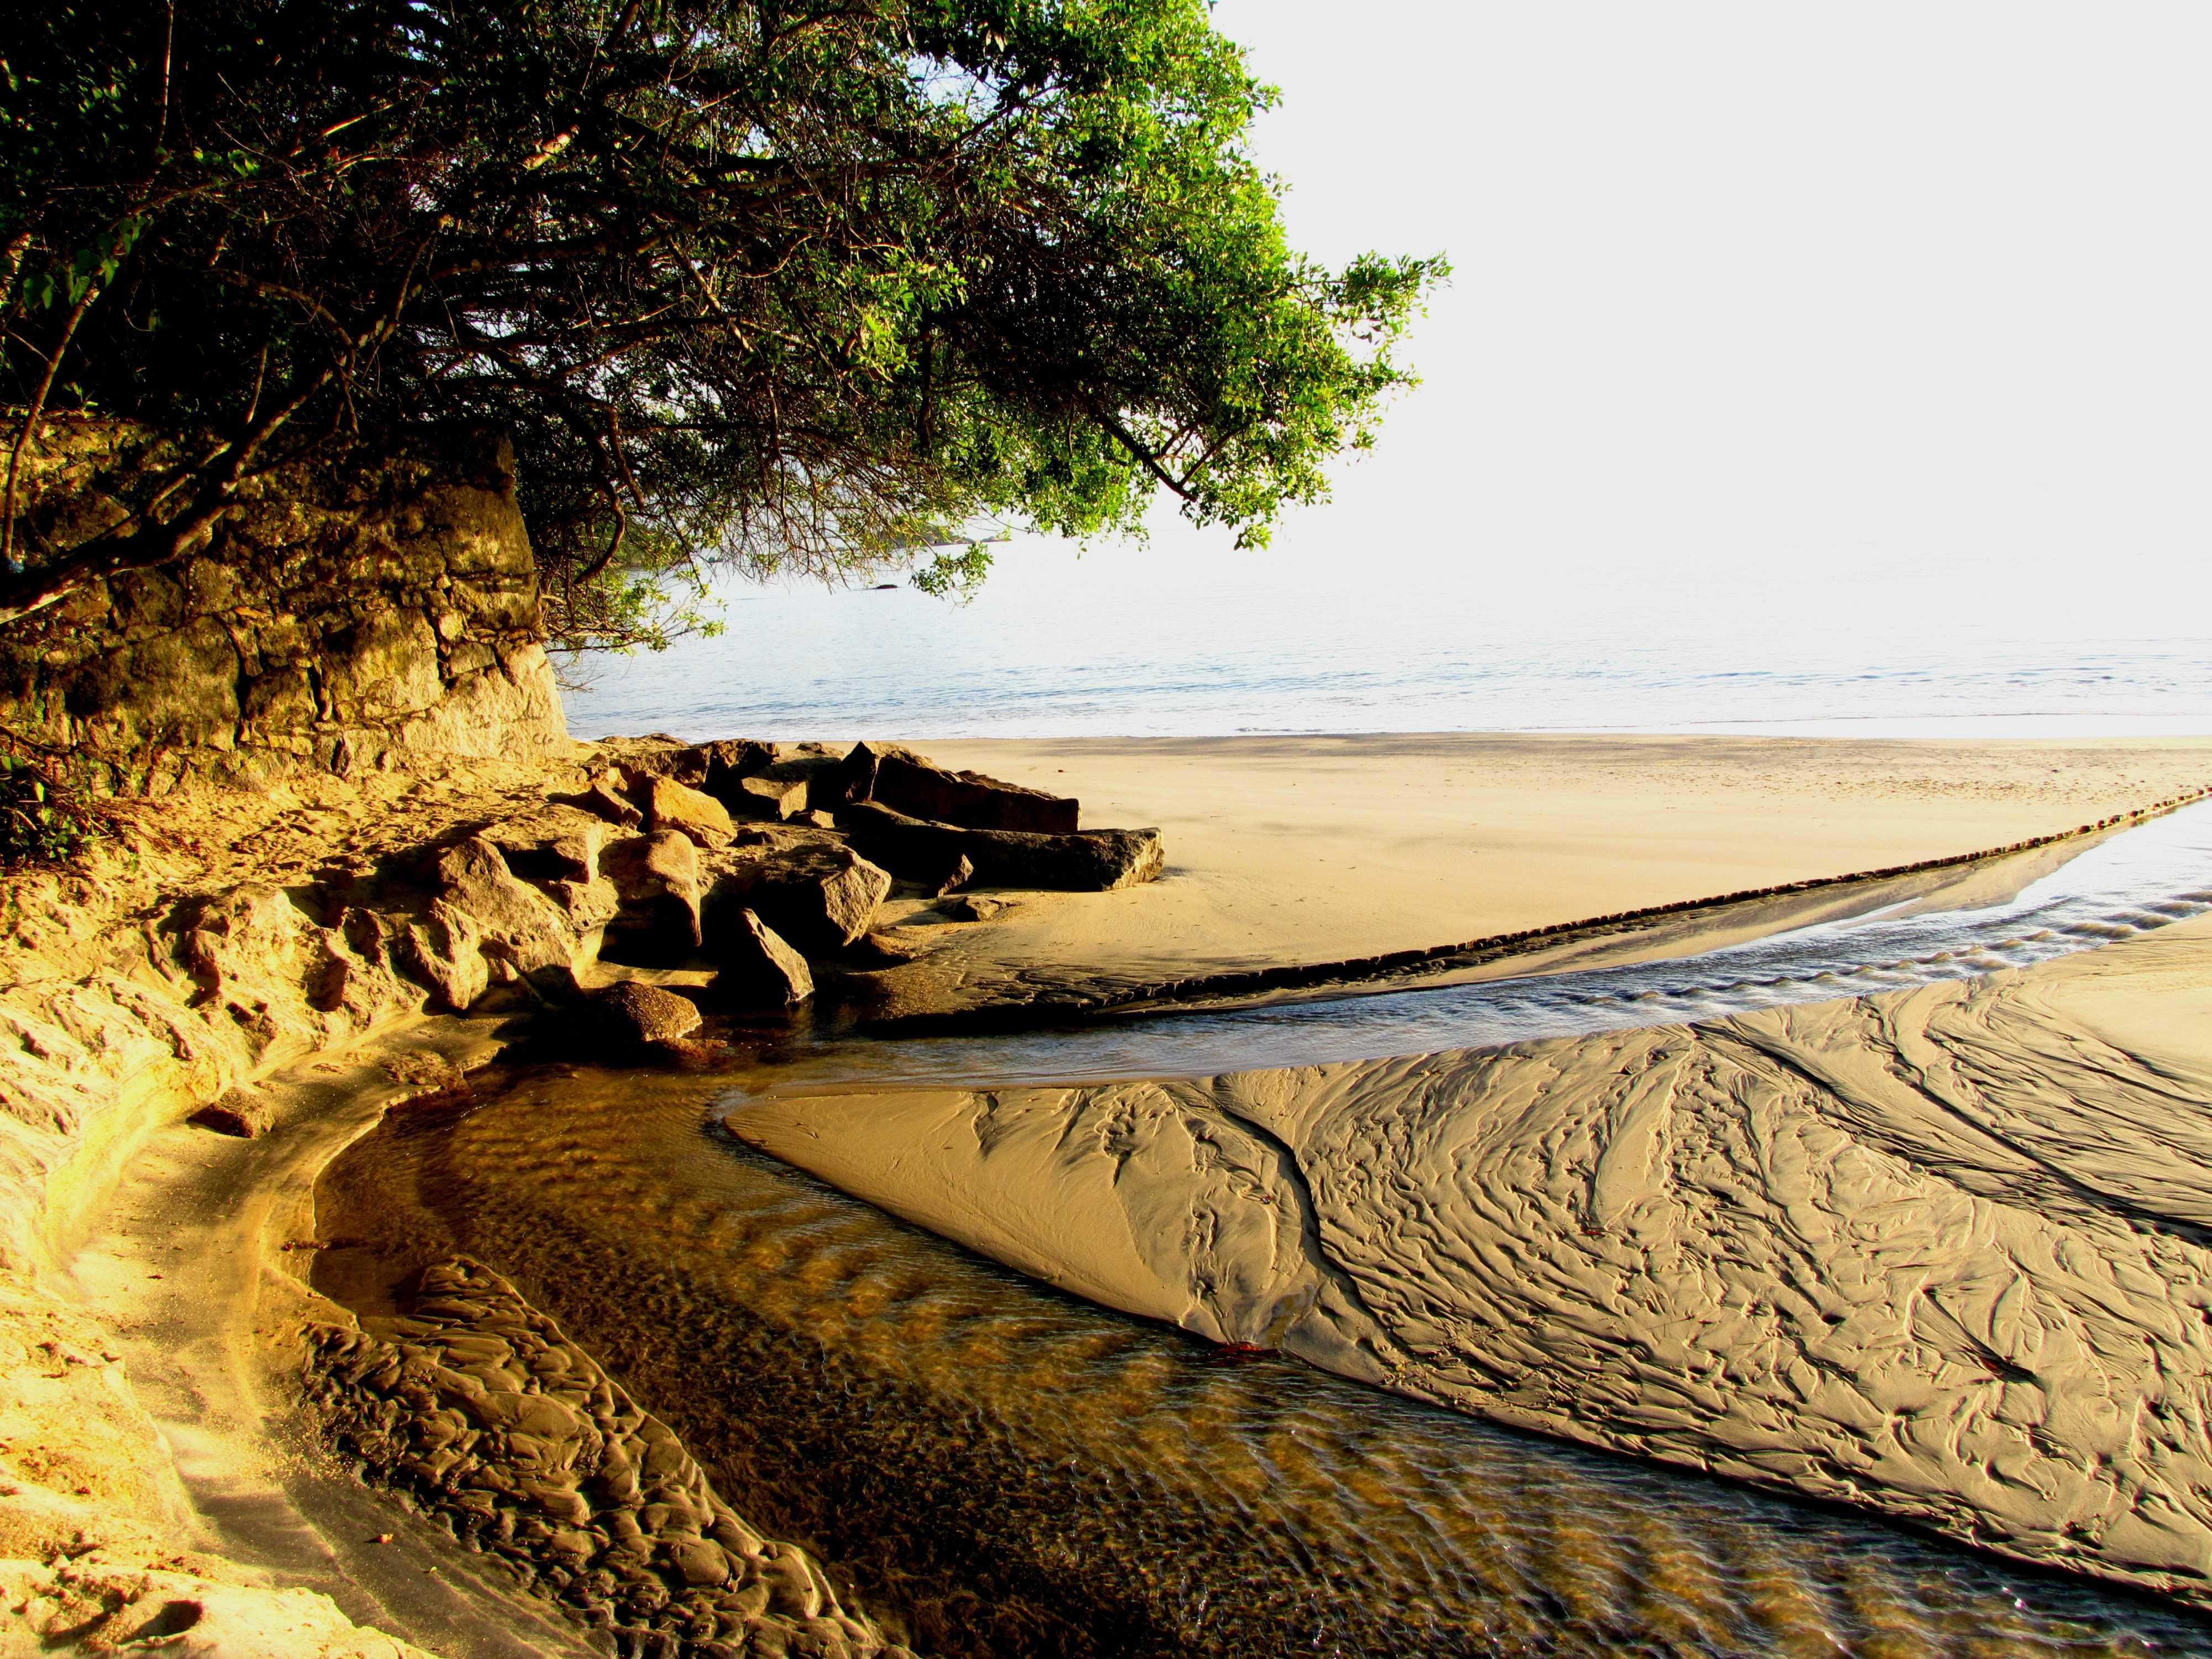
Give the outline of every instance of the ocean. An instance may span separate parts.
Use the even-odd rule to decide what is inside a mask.
[[[1097,556],[1012,563],[965,606],[911,590],[732,585],[720,592],[726,633],[628,656],[595,655],[564,664],[571,729],[580,738],[664,731],[690,738],[1182,736],[1452,731],[1605,731],[2022,736],[2212,733],[2212,644],[2183,606],[2156,633],[2072,638],[2064,606],[1985,617],[1850,589],[1723,595],[1711,589],[1494,596],[1475,580],[1410,579],[1384,565],[1372,584],[1340,566],[1255,576],[1232,562]]]

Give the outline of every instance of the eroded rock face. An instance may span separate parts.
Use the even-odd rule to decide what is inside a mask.
[[[252,787],[304,769],[338,773],[406,766],[422,757],[560,755],[569,747],[550,669],[539,642],[535,563],[514,495],[512,448],[499,438],[455,433],[398,454],[356,449],[249,481],[206,552],[173,565],[115,575],[72,595],[0,640],[0,724],[64,756],[85,783],[120,793],[164,793],[186,776]],[[67,539],[117,514],[165,453],[145,433],[120,422],[57,416],[27,451],[21,488],[33,530]]]
[[[764,1009],[794,1008],[813,996],[813,977],[805,960],[750,908],[738,908],[717,934],[714,946],[724,965],[716,986],[740,1006]]]
[[[313,1332],[307,1386],[337,1437],[389,1484],[560,1603],[582,1625],[615,1633],[623,1650],[715,1659],[758,1653],[811,1653],[823,1659],[911,1659],[864,1618],[844,1607],[817,1565],[796,1546],[764,1539],[720,1499],[674,1432],[634,1405],[624,1391],[496,1273],[463,1258],[425,1268],[403,1317],[374,1321],[368,1331],[323,1326]]]

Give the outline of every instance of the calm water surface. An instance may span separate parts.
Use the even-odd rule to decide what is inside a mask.
[[[584,659],[572,665],[585,684],[566,698],[571,727],[580,738],[665,730],[690,738],[1202,736],[1295,732],[1732,729],[1982,733],[2212,732],[2212,650],[2198,637],[2025,638],[1950,613],[1915,629],[1893,615],[1881,627],[1806,628],[1802,616],[1712,616],[1696,607],[1548,635],[1542,618],[1499,613],[1480,572],[1415,585],[1267,568],[1103,556],[1075,562],[1013,553],[971,606],[951,605],[908,589],[879,592],[730,584],[720,594],[728,632],[654,653]]]

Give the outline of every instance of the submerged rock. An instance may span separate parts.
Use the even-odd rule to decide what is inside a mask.
[[[802,1548],[763,1536],[722,1500],[676,1433],[638,1407],[619,1384],[496,1273],[462,1257],[423,1268],[399,1317],[379,1321],[374,1332],[326,1325],[312,1328],[305,1389],[334,1439],[363,1460],[371,1474],[441,1521],[471,1547],[504,1563],[583,1625],[613,1634],[620,1651],[670,1656],[810,1654],[827,1659],[912,1659],[866,1618],[843,1606],[821,1569]]]

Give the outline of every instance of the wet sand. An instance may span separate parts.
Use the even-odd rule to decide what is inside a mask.
[[[1076,1089],[935,1090],[755,1101],[732,1114],[737,1133],[863,1198],[1076,1293],[1224,1340],[1281,1348],[1346,1375],[1522,1426],[1876,1510],[1989,1547],[2212,1603],[2212,924],[2200,920],[2034,968],[1877,995],[1488,1050]]]
[[[726,1079],[583,1067],[536,1067],[479,1078],[477,1104],[457,1115],[398,1115],[337,1160],[317,1187],[317,1285],[373,1320],[387,1284],[459,1250],[495,1264],[665,1420],[740,1511],[810,1549],[870,1613],[939,1659],[1273,1659],[1293,1651],[1352,1659],[1747,1659],[1846,1654],[1866,1659],[2129,1659],[2212,1654],[2212,1628],[2182,1608],[1993,1560],[1856,1517],[1510,1430],[1347,1381],[1289,1358],[1226,1355],[1188,1334],[1060,1295],[736,1144],[705,1121]]]

